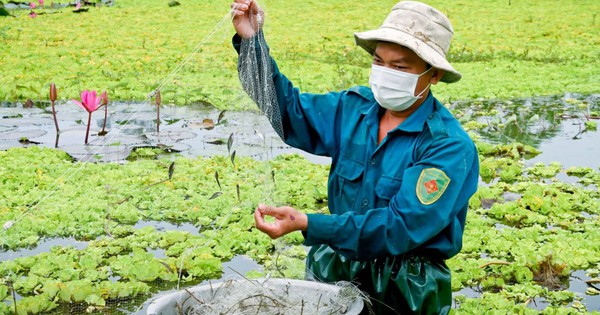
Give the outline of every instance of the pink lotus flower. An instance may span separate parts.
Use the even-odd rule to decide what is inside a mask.
[[[37,14],[35,12],[31,11],[29,14],[30,17],[32,18],[36,18]]]
[[[102,100],[105,99],[107,100],[107,93],[105,90],[100,97],[98,97],[96,91],[92,91],[84,90],[81,94],[81,102],[74,100],[72,100],[82,108],[88,112],[88,120],[86,132],[85,143],[86,144],[88,143],[89,129],[90,129],[92,112],[96,111],[100,106],[99,106]]]
[[[36,4],[34,2],[30,2],[30,4],[29,4],[31,9],[35,9],[36,8]]]
[[[38,0],[39,5],[42,6],[44,5],[44,0]]]
[[[81,96],[81,102],[74,100],[73,101],[77,104],[83,109],[90,113],[98,109],[103,97],[105,97],[106,92],[104,92],[99,98],[97,95],[96,91],[91,91],[85,90],[81,93],[80,98]]]
[[[77,10],[81,8],[81,4],[82,3],[78,2],[75,7],[76,11]]]

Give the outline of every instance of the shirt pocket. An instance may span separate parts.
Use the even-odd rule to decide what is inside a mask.
[[[378,198],[378,202],[377,206],[382,207],[387,206],[392,198],[397,194],[398,194],[401,188],[402,183],[401,179],[384,176],[382,176],[377,183],[375,191]],[[381,204],[378,203],[381,201]]]
[[[353,160],[341,157],[335,172],[338,179],[338,190],[335,195],[341,197],[342,205],[344,207],[354,208],[354,203],[360,192],[364,170],[365,166],[360,163]]]

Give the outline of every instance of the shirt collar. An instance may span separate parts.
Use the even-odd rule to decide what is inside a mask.
[[[425,123],[431,113],[433,113],[435,109],[433,94],[429,91],[428,95],[421,105],[403,122],[399,125],[396,129],[406,132],[419,132],[423,131]]]
[[[431,114],[435,111],[436,107],[433,95],[434,94],[430,91],[425,99],[418,109],[413,112],[404,122],[393,130],[400,130],[404,132],[419,132],[423,131],[425,123]],[[362,109],[361,111],[363,115],[365,115],[368,125],[376,129],[373,129],[373,134],[376,139],[378,133],[379,121],[379,117],[386,110],[374,100],[373,105]]]

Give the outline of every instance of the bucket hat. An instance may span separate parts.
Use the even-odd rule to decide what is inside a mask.
[[[451,83],[459,81],[462,75],[452,67],[446,58],[453,33],[453,29],[448,18],[438,10],[426,4],[414,1],[403,1],[396,4],[378,29],[358,33],[354,33],[356,43],[373,56],[377,43],[382,41],[395,43],[408,48],[413,51],[426,62],[435,68],[445,70],[445,73],[441,79],[442,82]]]

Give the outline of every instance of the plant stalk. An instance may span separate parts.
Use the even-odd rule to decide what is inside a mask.
[[[56,132],[58,133],[60,132],[58,124],[57,119],[55,108],[55,103],[56,102],[52,101],[51,102],[52,111],[55,125]]]
[[[105,129],[106,125],[107,117],[107,104],[104,105],[105,109],[105,114],[103,123],[102,132],[101,130],[100,135],[105,135],[106,133]]]
[[[160,90],[156,90],[155,101],[155,102],[157,109],[157,134],[160,130],[159,128],[160,124],[160,113],[161,95]]]
[[[87,127],[86,132],[85,140],[85,144],[89,143],[88,142],[88,139],[90,127],[91,121],[92,112],[89,112]]]

